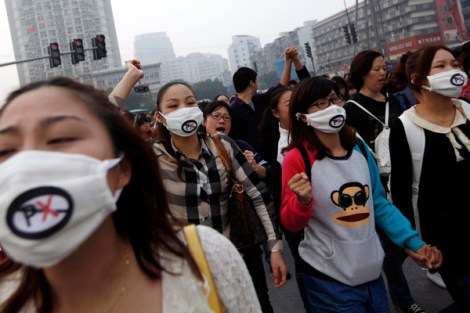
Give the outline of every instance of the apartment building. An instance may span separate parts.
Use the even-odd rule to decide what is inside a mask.
[[[101,70],[122,66],[110,0],[54,0],[50,1],[40,0],[5,0],[13,46],[16,60],[22,60],[42,57],[48,55],[48,47],[50,43],[58,42],[61,53],[70,52],[70,43],[75,39],[82,39],[84,48],[87,49],[92,47],[92,38],[99,34],[104,34],[106,38],[107,58],[94,61],[92,51],[86,51],[86,60],[73,66],[70,54],[61,56],[62,64],[52,69],[47,58],[20,64],[17,67],[20,84],[24,85],[31,82],[57,76],[67,76],[75,78],[83,82],[92,82],[92,71]]]
[[[261,45],[260,41],[257,37],[245,35],[236,35],[232,37],[232,42],[228,49],[228,54],[231,72],[233,73],[240,67],[246,66],[247,67],[254,68],[255,64],[252,63],[251,59],[255,54],[256,52],[261,50]]]
[[[313,25],[313,35],[319,72],[324,73],[345,72],[349,71],[349,64],[356,53],[365,49],[376,49],[384,54],[387,60],[396,60],[407,51],[416,49],[420,46],[430,44],[450,44],[466,40],[467,36],[460,1],[454,0],[367,0],[367,6],[362,2],[330,17]],[[353,24],[357,35],[357,42],[348,43],[345,34],[345,26],[351,36],[351,24]]]
[[[134,54],[135,58],[139,60],[143,64],[150,64],[158,62],[162,62],[171,61],[176,58],[173,46],[170,39],[165,32],[157,32],[153,33],[141,34],[135,36],[134,43]]]

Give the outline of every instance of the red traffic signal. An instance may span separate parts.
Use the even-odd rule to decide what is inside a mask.
[[[76,64],[82,61],[85,61],[85,53],[82,39],[75,39],[70,43],[70,47],[72,52],[71,56],[72,60],[72,64]]]
[[[107,57],[106,43],[105,38],[106,38],[104,35],[100,34],[101,35],[97,35],[95,39],[94,37],[92,40],[92,46],[95,47],[97,48],[93,50],[94,60],[96,60]]]
[[[50,43],[48,47],[48,52],[50,56],[49,61],[50,59],[50,64],[51,68],[58,67],[60,64],[61,66],[61,59],[59,47],[58,43]]]

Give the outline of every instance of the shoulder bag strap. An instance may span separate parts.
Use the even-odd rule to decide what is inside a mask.
[[[306,170],[306,173],[310,181],[311,181],[311,166],[309,157],[307,152],[303,145],[301,145],[297,146],[297,148],[300,152],[304,161],[305,166]]]
[[[388,127],[389,125],[388,126],[389,114],[389,97],[388,93],[386,93],[387,101],[386,100],[385,115],[385,126]]]
[[[425,146],[425,134],[423,129],[415,124],[408,118],[407,114],[408,110],[399,116],[399,118],[402,122],[404,128],[407,141],[410,149],[412,165],[412,200],[413,210],[416,228],[417,231],[420,232],[420,227],[419,214],[417,206],[420,178],[424,152]]]
[[[240,183],[232,169],[231,164],[231,159],[225,148],[222,143],[220,138],[217,134],[212,135],[212,137],[216,147],[223,164],[226,169],[227,173],[229,173],[229,176],[231,180],[234,185],[232,186],[237,186],[237,188],[238,192],[243,191],[242,186]]]
[[[459,101],[461,105],[463,112],[464,112],[467,119],[468,120],[470,120],[470,104],[465,101],[465,100],[458,99],[457,101]]]
[[[350,102],[353,103],[363,110],[365,112],[375,119],[381,124],[385,127],[388,127],[388,113],[389,103],[387,100],[386,104],[386,108],[385,117],[386,123],[383,122],[374,115],[364,107],[357,102],[353,100],[348,100],[346,103]]]
[[[362,138],[358,138],[357,143],[359,147],[361,152],[366,159],[367,160],[368,160],[368,156],[366,148],[367,150],[368,148],[370,152],[371,150],[367,147],[366,146],[366,145],[363,140]]]
[[[191,224],[184,227],[183,230],[187,244],[191,254],[195,261],[198,267],[201,272],[207,279],[210,290],[208,301],[211,308],[213,312],[219,313],[223,312],[222,310],[222,306],[218,297],[208,263],[203,250],[197,230],[196,225]]]
[[[219,156],[221,159],[223,164],[227,171],[227,172],[231,172],[231,159],[228,154],[225,148],[222,143],[220,138],[217,133],[212,135],[211,135],[211,136],[217,149]]]

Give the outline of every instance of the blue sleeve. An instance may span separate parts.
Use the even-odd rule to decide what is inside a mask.
[[[242,140],[234,140],[235,142],[239,147],[242,152],[246,150],[252,151],[255,155],[255,159],[257,163],[258,164],[262,166],[266,169],[266,175],[264,179],[264,181],[270,181],[273,179],[272,172],[271,168],[268,162],[263,159],[260,154],[258,154],[252,146],[246,142]]]
[[[415,251],[426,243],[419,238],[418,232],[412,229],[412,227],[408,219],[404,217],[401,213],[387,198],[386,193],[382,185],[377,165],[375,160],[369,149],[366,149],[367,159],[371,181],[371,186],[374,208],[375,223],[380,227],[395,244],[403,248],[407,247]],[[354,148],[362,154],[361,148],[357,144]],[[367,146],[363,141],[363,145]]]

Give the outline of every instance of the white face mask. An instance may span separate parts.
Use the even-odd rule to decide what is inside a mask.
[[[461,94],[462,89],[467,83],[467,76],[464,72],[460,70],[455,69],[449,71],[438,73],[427,77],[430,87],[426,86],[422,86],[422,88],[431,91],[435,92],[448,97],[457,97]]]
[[[322,132],[327,133],[338,133],[343,127],[345,123],[346,119],[346,112],[343,107],[335,105],[331,105],[327,108],[313,113],[307,114],[301,113],[297,113],[296,116],[300,121],[300,116],[305,116],[308,125]]]
[[[166,124],[165,126],[170,132],[182,137],[186,137],[190,136],[196,132],[198,128],[201,124],[203,120],[203,114],[201,110],[197,107],[185,107],[169,113],[166,115],[160,112],[159,114],[166,119]]]
[[[18,153],[0,165],[0,235],[0,244],[10,258],[22,264],[39,268],[52,266],[63,260],[79,247],[102,223],[110,214],[116,210],[116,203],[119,196],[120,190],[113,195],[108,185],[108,170],[118,164],[122,158],[102,161],[85,155],[40,151],[26,151]]]

